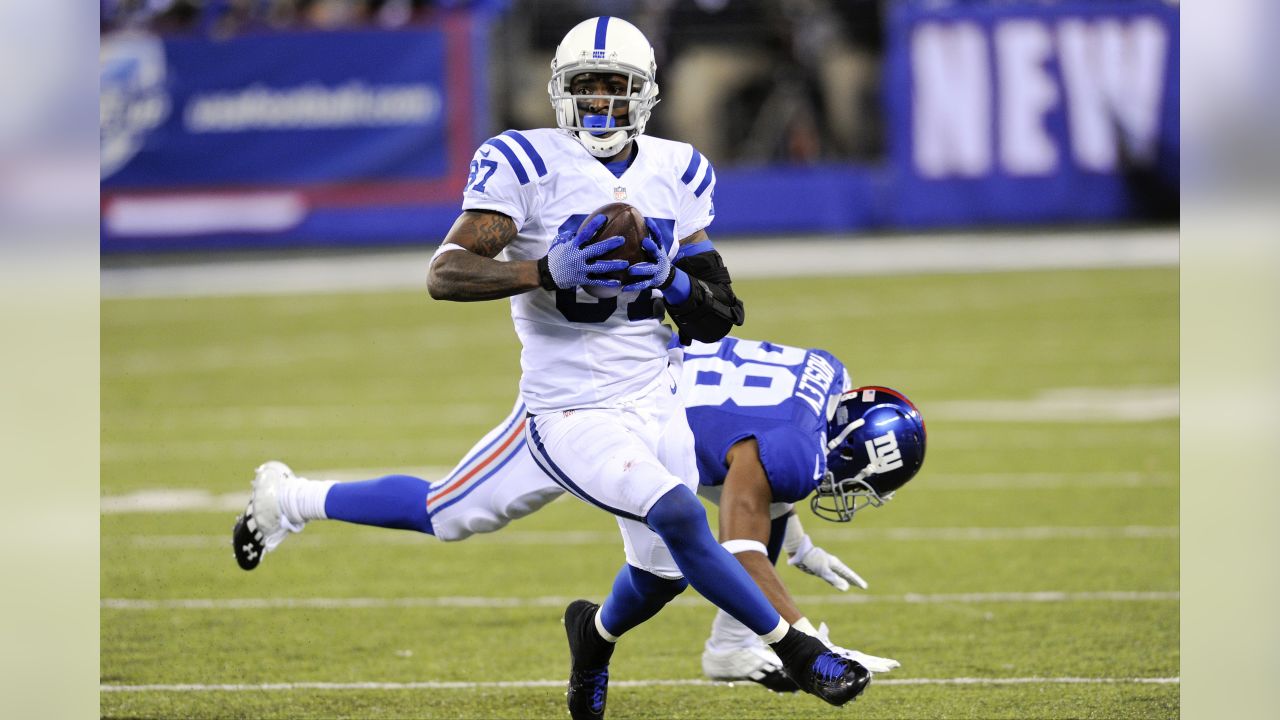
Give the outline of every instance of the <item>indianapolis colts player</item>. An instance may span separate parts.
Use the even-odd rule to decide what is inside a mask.
[[[859,576],[808,538],[791,504],[805,499],[821,518],[847,522],[862,507],[881,505],[918,472],[925,454],[925,427],[919,412],[903,395],[883,387],[852,388],[843,363],[824,351],[728,337],[714,344],[695,343],[684,351],[673,339],[671,356],[695,439],[702,495],[720,504],[721,543],[732,551],[782,615],[794,626],[823,640],[831,650],[861,663],[872,672],[892,671],[899,663],[836,646],[798,610],[773,568],[782,548],[788,550],[790,564],[845,591],[851,584],[868,587]],[[264,550],[271,550],[308,520],[327,519],[422,531],[449,542],[496,530],[542,507],[565,491],[539,468],[524,442],[525,404],[519,398],[509,416],[476,444],[443,480],[433,483],[403,474],[349,484],[304,480],[276,461],[260,467],[246,515],[256,518],[258,533],[236,544],[236,558],[246,570],[257,566]],[[775,653],[748,629],[722,611],[717,614],[702,659],[704,674],[717,680],[752,680],[778,691],[797,690]]]
[[[553,56],[548,90],[558,127],[505,132],[483,143],[474,156],[460,215],[431,262],[427,280],[431,297],[455,302],[510,298],[513,322],[522,346],[520,391],[529,415],[524,430],[529,449],[544,471],[573,496],[616,516],[627,558],[602,606],[579,599],[566,608],[564,620],[571,658],[567,705],[573,718],[603,718],[612,652],[620,636],[653,616],[689,585],[771,645],[790,674],[805,691],[838,706],[860,695],[872,678],[864,666],[830,652],[821,642],[787,624],[731,554],[716,543],[696,495],[697,477],[692,434],[669,373],[666,348],[672,332],[656,316],[661,307],[676,325],[682,342],[719,340],[745,319],[744,307],[732,290],[730,274],[704,229],[712,222],[715,175],[710,162],[691,146],[642,134],[658,96],[654,49],[637,27],[622,19],[605,16],[585,20],[568,31]],[[645,263],[599,259],[624,241],[619,235],[594,242],[605,218],[582,222],[597,207],[624,199],[646,217]],[[625,270],[638,279],[626,285],[602,274]]]

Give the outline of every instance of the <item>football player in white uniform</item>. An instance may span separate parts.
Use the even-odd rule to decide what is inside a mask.
[[[866,667],[829,651],[821,641],[788,625],[732,555],[715,541],[695,492],[698,480],[691,432],[672,377],[666,370],[669,330],[656,316],[661,308],[676,323],[682,341],[716,341],[744,319],[743,305],[733,293],[729,274],[704,229],[711,223],[715,175],[710,163],[690,146],[642,134],[658,95],[654,51],[641,32],[625,20],[605,16],[587,20],[570,29],[555,52],[548,89],[558,128],[505,132],[483,143],[473,157],[460,215],[428,269],[428,289],[433,298],[460,302],[509,298],[515,329],[522,343],[520,393],[527,408],[526,441],[539,466],[569,493],[616,516],[623,538],[626,561],[602,607],[581,599],[570,604],[563,616],[572,657],[567,700],[573,718],[603,718],[610,658],[619,636],[651,617],[689,584],[770,645],[802,689],[838,706],[857,697],[871,680]],[[622,199],[646,217],[645,263],[598,259],[623,243],[619,236],[594,242],[604,218],[581,224],[597,207]],[[635,281],[625,286],[604,274],[626,269]]]
[[[831,650],[861,663],[873,673],[891,671],[899,663],[836,646],[800,612],[772,566],[786,548],[790,564],[845,591],[852,583],[866,589],[863,579],[809,539],[791,505],[806,499],[817,514],[832,521],[849,521],[860,507],[880,505],[919,471],[925,454],[925,427],[918,411],[903,395],[884,387],[853,388],[844,364],[824,351],[728,337],[714,344],[695,343],[685,351],[674,341],[670,354],[695,442],[701,495],[720,505],[720,540],[732,551],[788,623],[825,641]],[[272,548],[291,530],[312,519],[335,519],[377,526],[418,530],[450,542],[493,531],[544,506],[565,491],[538,468],[524,441],[525,405],[519,398],[508,418],[484,436],[442,480],[433,483],[403,474],[351,483],[304,481],[279,462],[260,467],[250,510],[272,530],[265,547]],[[703,673],[716,680],[752,680],[779,692],[797,689],[774,652],[749,630],[720,610],[702,656]],[[251,548],[237,548],[236,557],[247,570],[256,567],[262,556]]]
[[[829,651],[819,640],[789,626],[730,553],[716,543],[697,498],[693,440],[671,375],[666,371],[669,331],[655,315],[661,306],[678,327],[683,342],[719,340],[744,319],[743,306],[732,291],[729,273],[705,231],[713,217],[714,170],[692,146],[642,135],[658,94],[654,51],[641,32],[625,20],[605,16],[585,20],[566,33],[553,58],[548,89],[558,128],[506,132],[484,143],[473,158],[475,172],[464,191],[463,212],[435,256],[427,277],[431,297],[459,302],[510,297],[513,321],[522,344],[520,392],[528,411],[525,433],[530,451],[543,470],[571,494],[616,516],[627,558],[602,606],[581,599],[568,605],[564,618],[571,658],[567,705],[573,718],[603,718],[610,657],[620,636],[654,615],[689,584],[772,646],[801,688],[837,706],[859,696],[871,679],[865,667]],[[604,217],[582,223],[597,207],[623,199],[645,216],[647,263],[598,259],[622,243],[620,236],[595,242]],[[604,274],[624,270],[641,279],[625,286]]]

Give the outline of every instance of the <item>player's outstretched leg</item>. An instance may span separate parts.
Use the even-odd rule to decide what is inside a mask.
[[[286,483],[301,482],[286,464],[276,461],[271,461],[257,467],[252,485],[253,491],[243,515],[239,516],[234,524],[232,541],[235,559],[243,570],[252,570],[260,563],[264,553],[275,549],[289,533],[301,531],[304,523],[291,522],[282,510],[280,499]]]
[[[860,695],[871,681],[871,674],[861,663],[841,657],[832,652],[818,639],[791,627],[782,640],[771,645],[780,657],[787,672],[803,690],[820,698],[833,705],[842,705]]]
[[[571,718],[575,720],[601,720],[604,716],[608,682],[608,664],[615,645],[604,639],[595,628],[595,618],[600,606],[585,600],[575,600],[566,609],[563,620],[568,640],[571,658],[571,670],[568,685],[567,700]]]
[[[257,468],[252,495],[244,514],[238,518],[233,528],[233,547],[237,562],[244,570],[253,570],[261,561],[264,553],[272,551],[291,532],[299,532],[310,520],[334,520],[376,527],[412,530],[428,534],[436,534],[425,502],[431,485],[421,478],[405,475],[390,475],[370,480],[340,483],[330,480],[310,480],[297,476],[283,463],[270,461]]]

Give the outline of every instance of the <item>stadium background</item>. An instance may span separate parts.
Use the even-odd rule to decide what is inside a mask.
[[[717,167],[717,234],[868,232],[950,227],[1167,220],[1177,218],[1179,69],[1178,6],[1161,0],[1073,0],[1057,2],[914,2],[788,0],[583,2],[276,0],[103,0],[103,252],[286,246],[420,244],[438,241],[452,223],[470,155],[481,141],[507,128],[545,127],[554,121],[545,91],[550,55],[563,31],[585,17],[610,12],[633,19],[656,44],[662,99],[648,132],[693,142]]]
[[[559,717],[563,656],[555,618],[561,596],[599,594],[617,561],[609,520],[562,501],[504,534],[459,546],[344,527],[313,527],[253,575],[234,569],[224,539],[254,464],[278,456],[315,475],[352,478],[377,468],[439,473],[504,413],[515,390],[516,349],[504,303],[443,307],[408,289],[453,218],[472,147],[502,129],[550,124],[544,89],[549,46],[581,17],[610,12],[634,19],[658,44],[662,97],[651,132],[696,142],[717,164],[716,236],[730,262],[757,267],[740,282],[753,310],[742,335],[830,348],[876,381],[907,388],[931,422],[928,473],[887,510],[844,529],[808,523],[810,532],[873,582],[865,596],[840,596],[783,569],[803,603],[862,648],[905,661],[854,709],[867,717],[1176,717],[1178,707],[1177,318],[1178,4],[1152,1],[994,2],[321,2],[103,2],[102,7],[102,441],[101,698],[104,717]],[[689,597],[637,635],[615,672],[638,683],[611,693],[614,717],[834,717],[840,714],[801,699],[695,685],[707,605]],[[772,254],[811,258],[805,267],[768,268]],[[495,628],[508,638],[501,664],[489,660]],[[1092,262],[1053,259],[1060,249],[1088,249]],[[366,263],[387,259],[403,283]],[[1047,249],[1048,261],[1005,262]]]

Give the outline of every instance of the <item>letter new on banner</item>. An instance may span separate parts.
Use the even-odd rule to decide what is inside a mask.
[[[484,72],[472,60],[481,37],[472,18],[457,15],[438,27],[396,31],[263,33],[217,40],[201,37],[157,37],[132,34],[104,37],[101,58],[102,182],[103,251],[423,240],[424,228],[439,225],[437,214],[456,215],[462,180],[471,151],[479,139]]]
[[[1178,176],[1178,8],[1161,0],[1105,1],[1046,4],[955,4],[942,7],[916,2],[897,3],[890,19],[886,79],[892,162],[899,187],[890,223],[912,226],[952,224],[1126,219],[1155,212],[1153,203],[1176,203]]]

